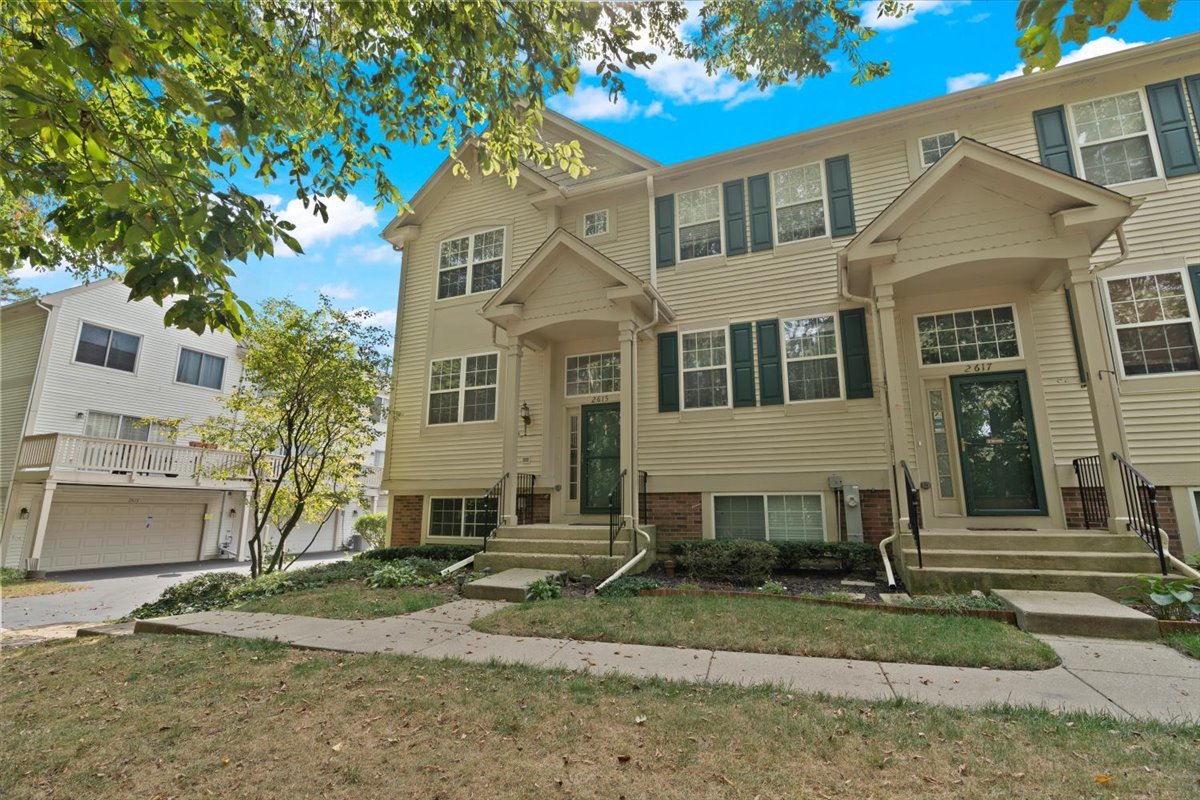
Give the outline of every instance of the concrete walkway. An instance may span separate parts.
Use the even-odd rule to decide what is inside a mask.
[[[1012,671],[761,654],[484,634],[470,629],[470,622],[505,605],[493,601],[463,600],[412,614],[364,621],[333,620],[284,615],[226,611],[209,612],[137,622],[137,633],[188,633],[274,639],[303,648],[350,652],[413,655],[431,659],[452,658],[471,662],[520,664],[601,674],[614,672],[633,677],[748,685],[772,684],[796,691],[871,700],[900,698],[964,708],[1003,705],[1044,707],[1053,710],[1104,713],[1117,717],[1200,723],[1200,664],[1161,644],[1054,636],[1042,636],[1060,655],[1063,665],[1044,671]]]

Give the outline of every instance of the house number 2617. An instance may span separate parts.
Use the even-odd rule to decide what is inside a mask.
[[[964,367],[963,372],[966,373],[978,373],[991,371],[993,364],[990,362],[985,362],[983,363],[971,364]]]

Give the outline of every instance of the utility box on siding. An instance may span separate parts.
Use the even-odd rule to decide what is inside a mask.
[[[858,485],[844,485],[842,489],[843,495],[843,506],[848,542],[863,542],[863,527],[860,491]]]

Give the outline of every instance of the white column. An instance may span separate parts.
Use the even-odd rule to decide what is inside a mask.
[[[888,420],[895,459],[891,465],[894,481],[893,503],[902,531],[908,526],[908,513],[905,498],[905,482],[899,461],[907,459],[904,423],[906,411],[903,401],[902,383],[904,378],[896,330],[895,303],[892,285],[875,286],[875,292],[883,351],[882,358],[885,398],[887,404]],[[910,470],[914,469],[915,465],[910,465]]]
[[[1107,528],[1113,532],[1125,532],[1129,514],[1122,487],[1119,464],[1110,455],[1116,451],[1128,457],[1121,432],[1120,407],[1115,391],[1116,366],[1109,361],[1105,340],[1107,328],[1104,314],[1097,292],[1095,276],[1087,271],[1090,259],[1082,257],[1070,260],[1069,289],[1075,313],[1080,350],[1087,378],[1087,389],[1109,513]]]
[[[626,472],[623,490],[623,516],[632,536],[637,523],[638,473],[635,434],[635,413],[636,397],[635,386],[636,364],[636,326],[632,320],[619,323],[620,362],[619,370],[620,388],[620,465]]]
[[[252,512],[252,492],[246,491],[244,494],[244,503],[241,511],[241,515],[238,539],[236,547],[236,557],[238,561],[243,561],[248,560],[249,556],[248,551],[248,543],[250,523]]]
[[[522,358],[523,345],[518,337],[508,343],[506,355],[506,366],[503,387],[503,399],[498,412],[503,434],[503,472],[507,474],[504,490],[502,524],[507,525],[517,525],[516,505],[517,475],[519,467],[518,448],[520,409]]]
[[[43,492],[37,513],[37,517],[30,549],[29,562],[29,570],[40,570],[39,562],[44,542],[45,535],[51,510],[52,502],[56,487],[56,483],[47,480],[44,486]]]

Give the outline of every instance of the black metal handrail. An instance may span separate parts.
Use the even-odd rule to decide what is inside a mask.
[[[648,483],[648,473],[645,471],[639,471],[640,484],[639,493],[639,519],[644,525],[648,519],[648,495],[647,491]]]
[[[900,464],[904,479],[910,531],[916,547],[918,559],[918,568],[923,567],[923,559],[920,538],[920,523],[921,509],[919,492],[906,462],[902,460]]]
[[[517,473],[516,503],[517,525],[528,525],[534,523],[534,488],[536,480],[536,475],[525,473]]]
[[[614,486],[608,494],[609,518],[609,556],[612,557],[616,538],[624,526],[623,503],[623,486],[627,471],[623,469],[620,473]]]
[[[1123,491],[1129,514],[1128,528],[1139,535],[1157,555],[1160,563],[1161,574],[1168,575],[1166,556],[1160,531],[1157,503],[1157,488],[1152,482],[1116,451],[1110,455],[1119,465]]]
[[[505,473],[488,491],[481,499],[483,513],[489,516],[494,525],[483,534],[482,550],[486,552],[488,542],[502,524],[503,514],[503,508],[505,489],[508,473]]]
[[[1104,487],[1100,455],[1076,458],[1071,462],[1078,484],[1084,520],[1085,529],[1098,529],[1107,528],[1108,510],[1107,498]]]

